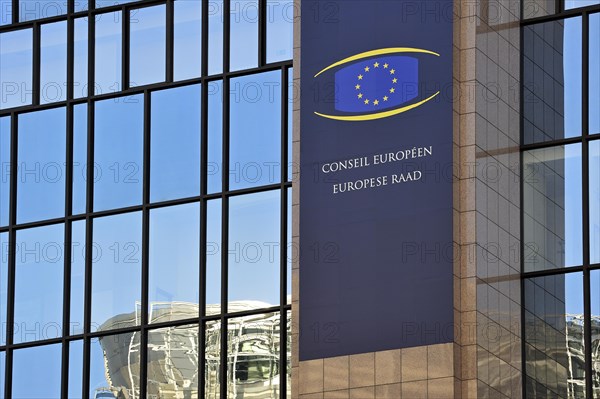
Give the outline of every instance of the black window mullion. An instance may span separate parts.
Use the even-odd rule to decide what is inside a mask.
[[[258,0],[258,30],[259,28],[258,37],[258,66],[260,67],[266,64],[266,50],[267,22],[267,0]]]
[[[40,105],[40,97],[41,89],[40,84],[41,62],[41,31],[40,24],[36,22],[33,25],[33,65],[32,72],[33,70],[32,83],[32,105]]]
[[[166,5],[166,70],[166,82],[173,82],[174,78],[174,0],[167,0]]]
[[[90,11],[87,18],[88,24],[88,77],[87,75],[88,83],[88,88],[87,92],[88,98],[95,96],[95,41],[96,43],[95,34],[95,15]],[[93,0],[88,0],[90,1],[88,5],[90,8],[93,4]],[[90,106],[90,103],[87,104]]]
[[[67,101],[72,100],[74,96],[74,20],[70,15],[67,20],[67,80],[66,97]],[[69,1],[69,7],[73,6],[73,0]]]
[[[201,37],[202,44],[201,45],[201,76],[204,77],[208,75],[208,71],[209,39],[209,0],[199,0],[202,1],[201,30],[202,30]]]
[[[127,7],[123,7],[121,12],[122,24],[122,47],[121,78],[122,82],[121,84],[121,88],[117,88],[117,91],[121,91],[126,90],[130,87],[130,45],[130,11]]]

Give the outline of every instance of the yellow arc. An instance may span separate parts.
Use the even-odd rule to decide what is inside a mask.
[[[330,65],[319,72],[314,76],[315,78],[324,72],[328,70],[347,63],[369,57],[388,54],[399,53],[421,53],[434,55],[439,57],[441,54],[428,50],[415,48],[403,47],[399,47],[397,48],[386,48],[373,50],[357,54],[341,60],[337,62]]]
[[[388,117],[392,116],[408,111],[417,107],[429,101],[438,95],[441,92],[439,91],[427,98],[421,101],[404,107],[398,108],[391,110],[378,113],[362,115],[345,116],[341,116],[322,114],[314,111],[314,113],[319,116],[330,119],[344,121],[366,121],[379,119]]]

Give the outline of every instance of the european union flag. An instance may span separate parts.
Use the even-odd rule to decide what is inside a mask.
[[[418,79],[418,59],[407,56],[387,56],[362,60],[344,68],[335,73],[336,93],[335,109],[342,112],[363,113],[375,112],[386,109],[396,107],[417,97],[419,92]]]

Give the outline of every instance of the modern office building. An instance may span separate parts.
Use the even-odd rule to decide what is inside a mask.
[[[600,0],[0,0],[0,398],[236,399],[431,398],[600,398]]]

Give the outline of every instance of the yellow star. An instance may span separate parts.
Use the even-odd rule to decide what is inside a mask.
[[[375,64],[374,62],[374,67],[377,68],[379,67],[379,63],[377,61]]]
[[[364,68],[365,72],[369,72],[370,68],[368,66]]]
[[[358,84],[355,86],[356,91],[357,90],[359,90],[361,86]]]
[[[367,98],[365,101],[364,99],[364,104],[369,104],[369,100]]]
[[[394,83],[397,83],[397,78],[395,78],[391,81]]]
[[[395,69],[391,69],[390,72],[390,74],[394,74],[395,73]]]
[[[391,88],[390,91],[390,93],[395,93],[395,88]]]
[[[375,106],[379,104],[379,100],[375,100],[373,103]]]
[[[385,63],[384,65],[384,69],[387,69],[389,65],[390,64]]]
[[[359,92],[358,97],[360,100],[363,96],[363,94],[361,93],[360,94]]]
[[[361,80],[363,79],[363,75],[362,74],[358,76],[358,79]]]
[[[386,96],[384,96],[383,99],[384,101],[388,101],[388,97]]]

